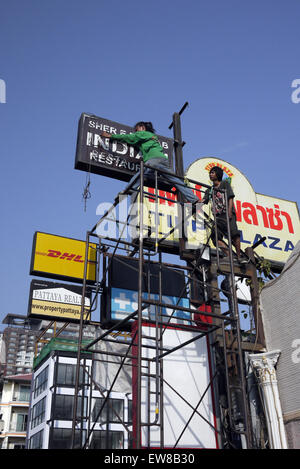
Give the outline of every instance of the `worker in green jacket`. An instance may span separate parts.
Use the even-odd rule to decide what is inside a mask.
[[[151,122],[146,122],[142,121],[137,123],[134,128],[134,133],[130,134],[110,134],[106,132],[102,132],[101,136],[126,143],[135,146],[142,154],[144,163],[148,166],[144,170],[144,176],[154,175],[154,170],[161,170],[165,172],[159,174],[162,178],[177,189],[183,196],[186,201],[195,205],[200,202],[198,198],[189,187],[172,172],[169,166],[167,156],[165,155],[156,135]],[[130,185],[135,179],[135,183],[132,185],[132,189],[135,190],[140,186],[140,176],[138,172],[129,182]]]

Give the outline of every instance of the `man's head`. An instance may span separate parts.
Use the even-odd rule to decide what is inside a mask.
[[[147,122],[141,121],[137,123],[134,128],[135,132],[142,131],[148,131],[152,133],[155,133],[155,131],[151,122]]]
[[[211,168],[209,172],[210,179],[213,180],[216,178],[218,181],[222,181],[223,175],[223,171],[220,167],[216,166],[212,168]]]

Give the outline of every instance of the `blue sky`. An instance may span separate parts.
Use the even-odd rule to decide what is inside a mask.
[[[292,81],[300,77],[299,36],[300,5],[298,0],[279,1],[201,0],[128,1],[74,0],[12,0],[2,3],[0,14],[0,78],[6,82],[6,103],[0,103],[1,206],[1,282],[0,321],[7,313],[26,314],[30,281],[29,269],[33,235],[36,230],[82,239],[97,220],[96,209],[99,203],[112,200],[124,186],[123,182],[96,175],[91,176],[91,197],[85,213],[82,196],[86,173],[74,169],[78,119],[83,111],[131,126],[138,120],[151,120],[159,134],[172,137],[172,133],[168,128],[173,114],[188,100],[189,106],[182,116],[182,134],[186,144],[184,148],[184,166],[203,156],[215,156],[231,163],[245,174],[257,192],[299,202],[299,185],[297,177],[300,166],[299,151],[300,105],[291,101]]]

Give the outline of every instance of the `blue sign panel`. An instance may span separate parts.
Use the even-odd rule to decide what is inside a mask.
[[[138,309],[138,292],[130,290],[118,288],[111,288],[111,320],[115,320],[119,321],[121,320]],[[169,304],[171,308],[165,307],[162,308],[161,314],[174,317],[178,320],[176,322],[180,324],[184,321],[189,321],[191,317],[190,313],[178,310],[175,310],[174,314],[172,314],[174,310],[171,306],[177,306],[189,308],[189,300],[186,298],[181,298],[178,302],[178,297],[163,295],[162,298],[162,303]],[[143,317],[151,320],[155,320],[156,310],[157,306],[153,305],[149,305],[149,307],[143,310]],[[159,301],[159,294],[151,294],[149,298]],[[142,297],[148,299],[148,294],[144,292]],[[163,316],[162,320],[167,323],[168,317]],[[172,321],[173,325],[174,321]]]

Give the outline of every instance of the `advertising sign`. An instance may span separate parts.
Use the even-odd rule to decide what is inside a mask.
[[[183,238],[186,240],[185,247],[186,250],[192,250],[201,249],[207,240],[207,235],[204,223],[204,216],[199,215],[196,220],[192,217],[191,204],[181,204],[177,203],[177,195],[173,187],[171,193],[163,190],[158,190],[158,195],[169,200],[158,197],[156,203],[156,199],[151,197],[144,197],[143,208],[143,237],[153,242],[157,239],[164,239],[159,245],[171,249],[178,246],[179,239]],[[132,225],[136,225],[136,229],[132,230],[133,238],[138,238],[139,232],[138,226],[139,222],[139,203],[140,197],[138,196],[136,205],[137,209],[135,214],[131,217],[130,221]],[[202,254],[202,259],[209,260],[209,250],[205,248]],[[155,188],[145,186],[144,189],[155,196]]]
[[[113,321],[120,321],[138,309],[138,292],[136,291],[117,288],[112,288],[110,295],[110,319]],[[166,307],[162,308],[161,312],[163,316],[162,321],[167,323],[168,319],[166,316],[172,316],[172,318],[176,318],[176,323],[178,324],[182,323],[187,324],[191,323],[183,321],[188,321],[191,317],[190,313],[178,310],[174,310],[171,306],[178,306],[188,308],[190,307],[188,298],[179,298],[175,296],[166,295],[162,295],[162,302],[170,305],[170,308]],[[149,305],[149,307],[143,310],[143,317],[151,320],[155,320],[156,314],[156,309],[154,305]],[[154,300],[159,301],[159,295],[151,293],[149,298]],[[146,299],[149,299],[148,295],[145,291],[142,296]],[[173,319],[172,322],[174,324]]]
[[[86,171],[125,181],[129,181],[133,174],[138,171],[140,162],[142,155],[134,147],[122,142],[111,141],[107,138],[101,137],[101,133],[105,131],[111,134],[125,134],[132,133],[134,129],[128,126],[99,117],[90,114],[82,113],[79,121],[75,165],[75,169]],[[165,153],[168,156],[170,167],[173,167],[173,140],[169,138],[157,135]]]
[[[241,248],[244,249],[253,245],[264,237],[267,239],[259,246],[256,249],[257,254],[268,260],[275,266],[281,266],[286,262],[294,247],[300,238],[300,223],[298,207],[296,202],[294,202],[262,194],[256,193],[247,178],[235,167],[229,163],[218,158],[206,157],[197,160],[190,165],[186,173],[187,177],[196,181],[200,181],[204,184],[211,185],[209,174],[210,169],[214,166],[218,166],[222,168],[224,172],[223,179],[230,178],[233,191],[235,195],[234,204],[237,216],[237,224],[241,234]],[[194,185],[200,199],[203,197],[205,188],[200,193],[201,185]],[[204,210],[212,216],[212,209],[208,204]]]
[[[101,321],[106,323],[117,322],[125,318],[138,309],[138,260],[134,259],[129,259],[122,256],[114,256],[110,263],[108,271],[108,283],[109,287],[105,289],[102,296],[101,313]],[[171,316],[176,319],[178,324],[190,319],[190,313],[178,310],[174,310],[172,306],[179,306],[189,308],[189,301],[187,294],[184,274],[180,271],[162,266],[161,280],[162,282],[162,302],[170,306],[162,308],[161,314]],[[148,299],[148,286],[151,292],[150,298],[159,301],[159,264],[150,262],[149,264],[145,262],[143,268],[143,297]],[[149,308],[144,309],[143,316],[153,320],[156,313],[154,305],[149,305]],[[163,318],[165,322],[169,318]]]
[[[34,236],[30,270],[30,274],[40,276],[57,279],[65,279],[81,283],[83,280],[86,243],[83,241],[46,233],[36,232]],[[93,283],[96,281],[96,263],[97,257],[96,244],[90,243],[89,248],[87,270],[87,283]]]
[[[79,321],[80,319],[82,298],[82,289],[80,286],[63,284],[38,280],[31,281],[28,311],[28,316],[44,319],[55,319],[63,321]],[[89,321],[90,317],[89,309],[91,302],[91,293],[87,288],[85,299],[85,312],[89,315],[83,317]]]

